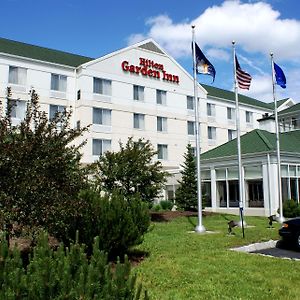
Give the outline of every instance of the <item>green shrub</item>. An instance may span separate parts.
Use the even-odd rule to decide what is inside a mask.
[[[86,202],[87,208],[78,225],[80,234],[83,238],[83,241],[89,245],[92,243],[91,239],[95,236],[99,236],[100,244],[100,249],[108,253],[109,257],[113,258],[117,256],[122,256],[133,246],[140,244],[143,240],[143,236],[147,231],[150,224],[150,219],[148,207],[147,203],[143,203],[138,195],[127,197],[117,191],[113,191],[113,193],[108,195],[100,196],[99,192],[92,190],[85,190],[81,192],[79,197]]]
[[[155,204],[152,206],[152,210],[157,212],[161,210],[162,210],[162,208],[160,204]]]
[[[300,216],[300,207],[298,203],[295,200],[291,199],[289,200],[284,201],[283,206],[283,213],[284,217],[289,218],[297,217]]]
[[[70,249],[62,246],[56,251],[51,250],[48,245],[48,237],[44,233],[40,238],[37,246],[35,247],[26,270],[23,266],[20,254],[16,249],[11,254],[8,248],[6,241],[2,238],[0,242],[1,263],[0,266],[0,299],[34,299],[38,300],[59,299],[113,299],[117,300],[122,299],[141,299],[141,286],[136,286],[136,276],[130,275],[130,264],[126,258],[124,264],[117,263],[112,269],[112,265],[107,263],[107,258],[105,254],[99,250],[99,238],[95,239],[93,247],[93,255],[88,259],[85,254],[85,246],[77,243],[70,245]],[[148,299],[146,292],[144,299]]]
[[[13,105],[8,105],[7,114],[0,114],[0,210],[5,217],[5,222],[11,223],[15,222],[30,227],[39,226],[44,228],[51,234],[64,241],[69,241],[74,235],[73,225],[74,219],[81,210],[81,205],[78,201],[77,196],[80,190],[87,187],[87,169],[83,167],[80,162],[81,157],[80,150],[84,143],[75,146],[74,141],[87,131],[87,128],[74,129],[71,123],[71,110],[58,114],[50,121],[47,113],[40,109],[38,95],[32,90],[28,101],[25,119],[16,126],[12,125],[10,114]],[[8,87],[7,92],[7,100],[10,104],[11,93]],[[0,111],[4,112],[4,103],[0,103]]]
[[[160,205],[163,210],[171,210],[173,206],[173,202],[166,200],[162,200],[161,202],[160,200]]]

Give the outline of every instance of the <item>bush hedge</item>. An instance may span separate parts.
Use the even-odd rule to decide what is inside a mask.
[[[0,268],[0,299],[34,299],[38,300],[57,299],[80,299],[84,300],[95,299],[113,299],[118,300],[125,299],[141,299],[141,285],[137,286],[136,281],[136,276],[130,275],[130,264],[126,258],[124,264],[117,263],[115,266],[107,263],[107,258],[105,254],[99,250],[100,238],[95,238],[93,246],[93,253],[91,257],[87,258],[85,251],[85,246],[78,243],[72,244],[67,248],[60,246],[57,251],[51,250],[48,245],[48,238],[46,234],[42,234],[29,260],[29,263],[25,269],[20,254],[16,248],[11,253],[3,236],[0,242],[0,255],[1,259]],[[146,291],[143,299],[148,299]]]
[[[86,203],[86,208],[84,213],[76,226],[79,229],[81,241],[88,245],[92,245],[92,240],[94,236],[99,236],[99,245],[100,249],[108,253],[110,259],[118,256],[122,256],[133,246],[140,244],[143,240],[143,236],[148,230],[150,223],[150,218],[148,205],[142,202],[139,195],[125,196],[117,190],[113,191],[112,194],[106,194],[102,196],[99,192],[91,189],[82,190],[79,196],[80,200]]]
[[[283,202],[283,213],[284,217],[289,218],[297,217],[300,216],[300,207],[298,203],[295,200],[291,199]]]

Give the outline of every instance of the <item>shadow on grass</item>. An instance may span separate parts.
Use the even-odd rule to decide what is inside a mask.
[[[150,256],[150,252],[142,250],[136,249],[131,249],[127,254],[129,260],[132,266],[135,266],[139,264],[146,258]]]

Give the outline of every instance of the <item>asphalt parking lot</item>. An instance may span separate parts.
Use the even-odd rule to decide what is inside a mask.
[[[286,246],[288,245],[282,245],[279,241],[276,246],[277,247],[268,248],[254,251],[250,251],[249,253],[253,253],[266,255],[281,258],[285,258],[289,259],[300,260],[300,252],[298,251],[297,251],[291,247]]]

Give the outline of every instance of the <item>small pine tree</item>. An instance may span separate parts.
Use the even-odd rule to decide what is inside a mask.
[[[196,164],[196,160],[194,155],[193,150],[190,144],[188,144],[186,149],[188,149],[184,155],[185,160],[182,166],[183,170],[181,171],[182,179],[178,182],[179,186],[176,192],[176,204],[181,208],[185,210],[195,210],[197,207],[197,187]]]

